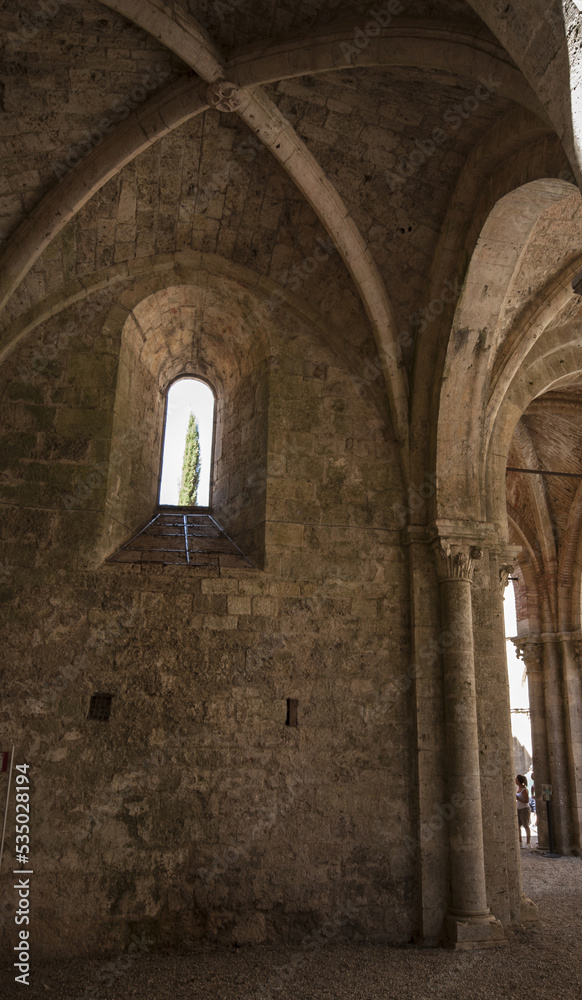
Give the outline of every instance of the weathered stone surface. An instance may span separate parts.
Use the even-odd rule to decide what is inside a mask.
[[[569,91],[581,75],[573,5],[516,0],[502,9],[473,0],[416,0],[375,5],[318,0],[306,4],[55,1],[32,13],[20,0],[8,0],[0,17],[9,40],[1,88],[0,314],[0,605],[6,662],[0,710],[0,742],[31,765],[35,954],[116,951],[143,933],[160,946],[187,947],[196,938],[242,946],[283,939],[292,943],[325,926],[356,941],[447,943],[464,948],[503,943],[508,928],[536,915],[521,893],[500,585],[517,576],[519,640],[530,681],[536,781],[554,787],[556,844],[563,854],[582,850],[581,577],[580,305],[571,283],[580,272],[579,121]],[[214,565],[168,566],[106,559],[154,516],[158,501],[165,392],[180,374],[205,378],[217,393],[211,512],[255,566],[226,557]],[[87,719],[90,696],[113,695],[109,722]],[[15,927],[0,910],[0,941],[12,948]],[[507,466],[571,473],[563,478],[507,472]],[[17,865],[11,813],[4,864]]]

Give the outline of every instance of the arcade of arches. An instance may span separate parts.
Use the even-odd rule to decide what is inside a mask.
[[[37,950],[64,955],[123,950],[140,931],[163,944],[291,942],[328,921],[355,940],[479,947],[503,944],[511,927],[537,918],[521,884],[502,606],[508,576],[516,579],[519,647],[530,681],[535,782],[552,786],[556,850],[577,855],[582,847],[582,202],[581,12],[571,0],[311,0],[303,5],[276,0],[56,0],[38,6],[6,0],[1,17],[7,40],[1,91],[0,405],[1,597],[5,657],[0,735],[31,768]],[[137,550],[123,548],[157,513],[166,391],[179,376],[201,377],[217,395],[209,531],[184,511],[167,511]],[[94,694],[108,694],[109,720],[87,718]],[[3,905],[0,936],[12,948],[15,931]],[[18,866],[9,823],[4,862]]]

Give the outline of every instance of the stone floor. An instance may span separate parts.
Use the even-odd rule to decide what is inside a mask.
[[[534,928],[513,933],[509,948],[460,954],[438,949],[400,948],[332,943],[307,951],[297,948],[243,948],[227,952],[207,948],[188,955],[141,954],[107,961],[96,959],[35,965],[30,987],[24,994],[30,1000],[200,1000],[349,1000],[501,1000],[564,1000],[582,1000],[582,859],[547,859],[524,848],[522,854],[526,893],[539,905],[540,921]],[[2,1000],[23,997],[23,989],[12,981],[12,971],[5,965],[0,968]]]

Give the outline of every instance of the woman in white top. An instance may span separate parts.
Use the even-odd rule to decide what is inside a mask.
[[[519,838],[521,847],[521,827],[523,826],[526,832],[526,844],[530,845],[531,840],[530,825],[530,818],[529,795],[527,784],[527,780],[524,775],[518,774],[515,779],[517,787],[516,797],[517,803],[518,827]]]

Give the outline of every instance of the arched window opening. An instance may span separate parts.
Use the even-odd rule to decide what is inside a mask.
[[[173,382],[167,393],[159,503],[165,506],[189,506],[210,507],[210,486],[214,424],[214,393],[207,383],[193,377],[184,377]]]
[[[117,562],[165,561],[163,550],[186,541],[185,526],[202,523],[202,516],[210,517],[241,551],[260,566],[264,560],[267,500],[268,419],[272,370],[267,333],[251,330],[247,322],[248,303],[226,297],[223,289],[194,285],[172,286],[146,296],[124,320],[114,406],[104,526],[98,555]],[[188,424],[191,411],[198,419],[201,467],[195,505],[181,504],[179,497]],[[167,515],[182,519],[180,533],[167,532],[168,545],[151,520]],[[223,539],[222,563],[234,555]],[[194,388],[206,396],[206,405],[187,391]],[[232,296],[244,295],[237,284]],[[137,533],[128,544],[128,532]]]

